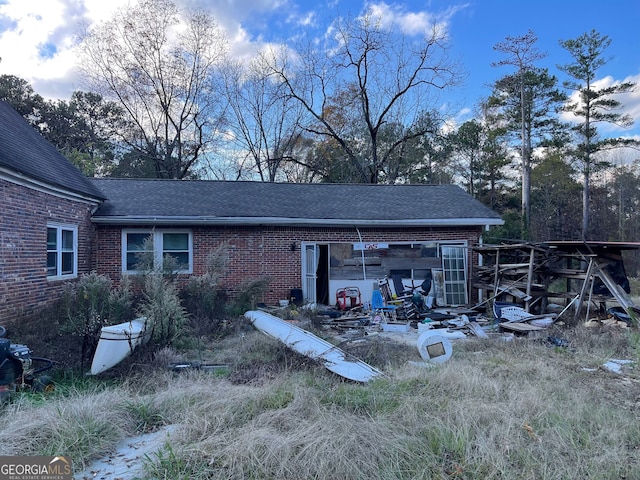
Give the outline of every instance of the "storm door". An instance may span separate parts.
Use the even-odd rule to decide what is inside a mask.
[[[313,303],[317,302],[316,289],[317,271],[319,252],[318,245],[314,244],[303,244],[302,254],[303,254],[302,262],[303,278],[303,296],[305,301]]]

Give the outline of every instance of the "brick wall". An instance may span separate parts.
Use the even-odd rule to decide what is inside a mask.
[[[56,196],[35,190],[0,179],[0,324],[7,324],[34,314],[52,303],[58,298],[65,281],[48,281],[46,269],[47,261],[46,243],[48,221],[78,227],[78,273],[89,273],[91,266],[91,246],[93,226],[90,222],[90,205]]]
[[[207,254],[224,242],[228,243],[231,260],[226,276],[222,278],[222,284],[232,296],[244,280],[267,277],[271,279],[268,291],[263,301],[270,304],[276,303],[278,299],[289,298],[291,288],[301,288],[301,242],[333,243],[378,242],[412,242],[458,240],[466,240],[469,246],[477,243],[481,233],[481,228],[418,228],[396,229],[360,228],[359,232],[354,228],[232,227],[193,227],[194,275],[203,275]],[[98,226],[94,266],[99,273],[108,274],[116,284],[121,277],[121,227]],[[477,265],[477,257],[469,250],[468,265]]]

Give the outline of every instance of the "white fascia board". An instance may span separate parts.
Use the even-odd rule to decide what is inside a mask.
[[[103,200],[84,194],[58,187],[11,170],[0,167],[0,179],[28,188],[41,192],[63,198],[68,199],[96,206],[98,206]]]
[[[381,227],[436,227],[459,226],[495,226],[504,224],[503,220],[498,218],[464,218],[442,219],[396,219],[392,220],[376,219],[369,220],[355,219],[320,219],[273,217],[222,217],[178,216],[96,216],[91,219],[94,224],[113,225],[158,225],[245,226],[259,226],[263,225],[278,226],[357,226],[370,227],[374,226]]]

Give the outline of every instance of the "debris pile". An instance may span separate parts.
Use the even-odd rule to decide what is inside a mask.
[[[640,311],[629,297],[630,285],[623,263],[623,251],[640,249],[640,243],[557,241],[479,246],[473,248],[480,256],[481,262],[475,269],[472,285],[484,293],[490,300],[516,302],[527,312],[540,314],[548,312],[551,305],[559,304],[564,306],[563,315],[570,307],[573,311],[573,321],[588,319],[593,311],[605,317],[607,302],[616,302],[631,324],[637,325],[637,317]]]

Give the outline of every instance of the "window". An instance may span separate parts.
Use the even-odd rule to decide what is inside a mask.
[[[47,225],[47,276],[50,279],[63,278],[72,278],[77,276],[77,228],[58,225]]]
[[[170,265],[177,265],[176,273],[192,274],[192,236],[190,231],[178,230],[130,230],[122,232],[122,257],[123,273],[135,273],[141,270],[140,263],[152,263],[154,268],[167,268],[169,257],[173,258]]]

